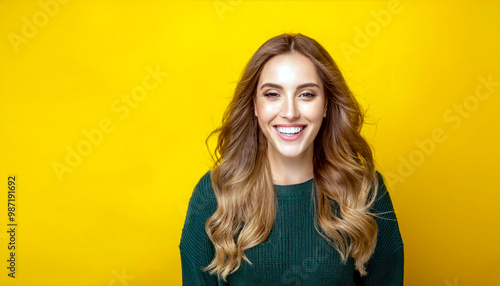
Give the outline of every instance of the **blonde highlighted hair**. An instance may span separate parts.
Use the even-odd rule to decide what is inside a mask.
[[[345,263],[350,256],[354,259],[354,265],[361,275],[366,275],[365,265],[374,251],[378,226],[370,210],[377,194],[378,180],[370,146],[360,134],[364,119],[362,108],[352,94],[336,64],[326,50],[313,39],[299,33],[279,35],[268,40],[255,52],[246,66],[236,87],[234,96],[223,116],[222,125],[213,131],[207,139],[218,133],[217,145],[214,151],[214,165],[210,175],[217,201],[217,209],[206,222],[205,229],[215,248],[215,257],[204,270],[217,275],[224,280],[240,267],[243,259],[252,264],[243,252],[265,241],[274,225],[277,203],[267,155],[267,141],[258,124],[253,109],[259,76],[267,61],[278,54],[300,53],[312,61],[323,84],[327,105],[327,115],[314,142],[314,154],[313,161],[314,177],[317,188],[315,225],[317,230],[339,253]]]

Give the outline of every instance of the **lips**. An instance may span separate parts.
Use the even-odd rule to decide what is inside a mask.
[[[278,135],[284,140],[287,141],[294,141],[300,138],[303,133],[303,130],[308,126],[306,125],[295,124],[291,125],[277,125],[273,126]]]
[[[305,128],[303,127],[283,127],[279,126],[275,128],[281,133],[287,135],[291,135],[296,134],[303,130]]]

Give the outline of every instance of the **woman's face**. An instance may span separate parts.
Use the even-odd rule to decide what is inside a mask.
[[[256,96],[254,103],[255,115],[258,119],[259,125],[268,142],[268,152],[272,152],[274,156],[293,158],[300,157],[305,155],[312,156],[313,152],[314,140],[321,126],[323,118],[326,114],[326,101],[321,80],[316,71],[314,64],[306,57],[299,53],[284,54],[273,57],[264,65],[258,81]]]

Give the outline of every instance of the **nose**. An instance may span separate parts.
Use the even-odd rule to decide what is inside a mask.
[[[298,108],[296,104],[296,102],[293,98],[289,98],[287,97],[284,102],[283,104],[282,111],[282,117],[289,119],[287,120],[292,120],[296,119],[300,117],[300,113]]]

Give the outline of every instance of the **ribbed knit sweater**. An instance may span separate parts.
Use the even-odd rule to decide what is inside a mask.
[[[183,285],[330,285],[403,285],[404,259],[403,244],[392,203],[381,175],[377,172],[379,179],[379,191],[373,210],[379,214],[380,218],[376,218],[378,229],[376,249],[366,266],[367,276],[361,277],[354,267],[353,259],[349,258],[344,265],[339,254],[317,231],[314,225],[314,215],[315,184],[313,179],[298,184],[274,186],[278,201],[278,207],[274,226],[265,242],[244,251],[252,265],[243,260],[239,269],[227,277],[227,282],[200,269],[211,262],[215,255],[215,249],[205,230],[205,221],[216,211],[217,203],[210,179],[210,170],[197,183],[190,199],[179,247],[181,256]]]

